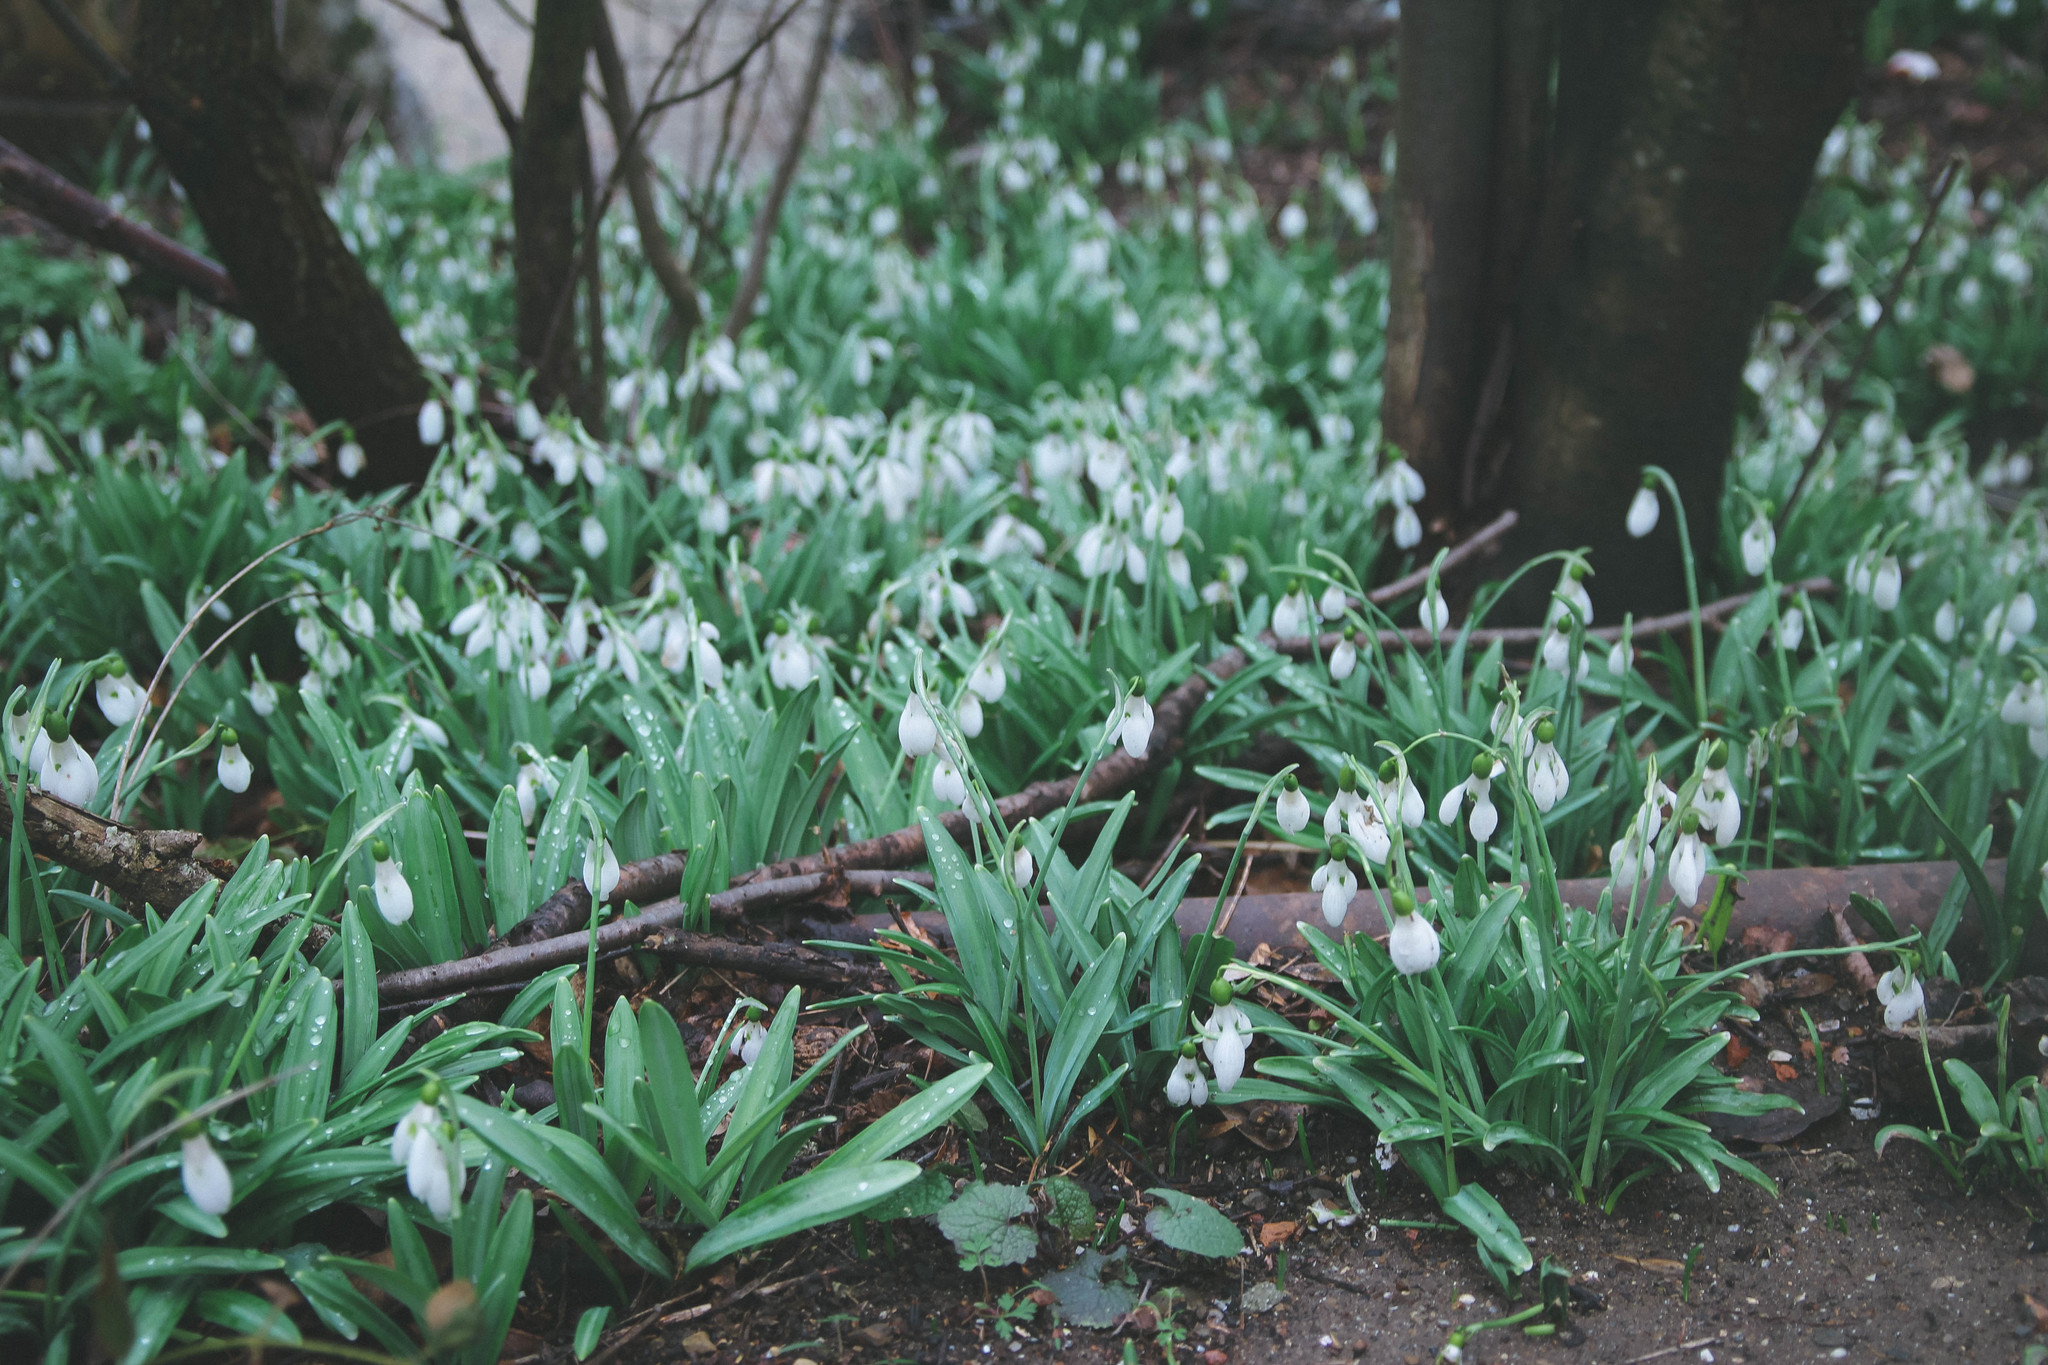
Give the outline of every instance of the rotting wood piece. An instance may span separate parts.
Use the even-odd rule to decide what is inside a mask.
[[[23,803],[22,818],[31,851],[53,862],[82,873],[109,887],[132,905],[147,904],[167,914],[210,883],[227,880],[234,872],[233,863],[196,855],[203,836],[194,831],[142,829],[110,821],[38,789],[30,789]],[[5,784],[0,784],[0,822],[12,823],[12,809]]]

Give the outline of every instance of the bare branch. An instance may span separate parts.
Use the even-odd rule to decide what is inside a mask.
[[[206,302],[229,312],[240,312],[240,302],[235,285],[222,266],[146,226],[129,219],[7,141],[0,139],[0,191],[66,234],[161,273]]]
[[[519,134],[520,117],[499,84],[494,70],[483,53],[467,20],[461,0],[445,0],[449,21],[447,26],[439,31],[461,46],[486,94],[509,142],[516,142]],[[603,0],[596,0],[601,10]]]
[[[93,878],[135,905],[148,904],[167,914],[211,882],[224,880],[233,873],[233,864],[196,856],[202,836],[195,832],[146,830],[106,819],[40,790],[28,790],[21,813],[30,848],[45,859]],[[7,783],[0,783],[0,822],[11,823],[12,815]]]
[[[41,7],[51,22],[97,73],[110,90],[118,94],[127,94],[133,83],[128,72],[97,40],[61,0],[40,0]]]

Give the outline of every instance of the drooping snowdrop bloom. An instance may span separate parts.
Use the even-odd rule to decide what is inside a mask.
[[[1307,636],[1311,629],[1311,605],[1304,587],[1297,580],[1275,605],[1272,615],[1272,629],[1275,636],[1285,640]]]
[[[598,559],[604,555],[609,545],[608,533],[602,522],[595,516],[587,516],[582,519],[579,530],[579,543],[585,555],[592,559]]]
[[[430,447],[439,447],[446,435],[446,418],[444,410],[438,399],[430,399],[419,408],[417,423],[417,433],[421,444]]]
[[[1797,607],[1789,607],[1780,615],[1775,632],[1775,642],[1788,653],[1796,652],[1803,640],[1805,625],[1805,616],[1803,610]]]
[[[1660,502],[1652,481],[1646,476],[1645,481],[1635,494],[1626,513],[1626,528],[1631,536],[1639,539],[1648,536],[1656,527],[1660,514]]]
[[[1356,668],[1358,652],[1351,633],[1346,632],[1332,651],[1328,660],[1328,670],[1334,682],[1342,683],[1350,677]]]
[[[2020,639],[2031,631],[2036,621],[2036,606],[2030,593],[2021,590],[2008,602],[1995,606],[1987,616],[1984,629],[1985,637],[1996,639],[1996,652],[2002,655],[2010,653]]]
[[[1390,927],[1388,946],[1389,955],[1398,971],[1407,976],[1417,975],[1436,966],[1441,956],[1440,939],[1432,924],[1417,912],[1413,895],[1406,890],[1396,889],[1389,898],[1394,920]]]
[[[100,709],[110,724],[119,727],[129,724],[141,711],[147,699],[146,694],[128,673],[125,661],[117,658],[110,662],[95,680],[95,697]]]
[[[99,789],[99,773],[93,758],[71,734],[69,726],[62,716],[52,716],[44,721],[43,733],[47,741],[38,766],[38,785],[51,794],[76,806],[89,806]]]
[[[1016,849],[1009,862],[1010,876],[1013,884],[1021,888],[1028,888],[1035,875],[1035,860],[1029,848],[1021,846]]]
[[[1745,570],[1752,576],[1760,576],[1768,570],[1775,550],[1776,535],[1769,519],[1759,510],[1741,534],[1739,546]]]
[[[19,711],[8,711],[6,718],[6,740],[10,756],[17,762],[25,762],[31,769],[39,770],[49,745],[48,737],[42,730],[32,724],[32,709],[26,708]]]
[[[770,633],[767,639],[770,676],[776,686],[792,690],[799,690],[810,685],[821,671],[819,652],[806,629],[787,625],[783,631]]]
[[[436,1219],[447,1220],[453,1212],[456,1190],[450,1175],[450,1150],[444,1146],[443,1122],[437,1117],[437,1121],[416,1134],[408,1149],[406,1164],[408,1191],[425,1206]]]
[[[978,661],[968,676],[967,687],[985,703],[993,705],[1001,701],[1007,690],[1007,672],[1002,658],[999,652],[992,650]]]
[[[610,899],[617,887],[621,876],[620,864],[609,839],[587,840],[582,872],[584,884],[595,904],[602,904]]]
[[[921,696],[913,691],[907,699],[898,724],[899,741],[906,754],[914,759],[931,753],[938,743],[938,729]]]
[[[1144,758],[1147,752],[1155,722],[1153,709],[1145,697],[1145,683],[1143,677],[1134,677],[1129,694],[1123,702],[1116,720],[1116,735],[1128,755],[1133,758]]]
[[[1878,1000],[1883,1007],[1886,1028],[1896,1031],[1902,1029],[1923,1012],[1925,1005],[1923,987],[1915,974],[1908,966],[1900,965],[1893,968],[1879,979],[1877,989]]]
[[[1561,572],[1548,609],[1546,623],[1555,626],[1569,614],[1576,617],[1580,625],[1591,626],[1593,611],[1590,595],[1582,579],[1589,571],[1585,563],[1575,560],[1567,563]]]
[[[1936,610],[1932,623],[1933,634],[1938,641],[1944,644],[1952,643],[1956,638],[1958,622],[1955,602],[1951,599],[1943,602]]]
[[[1209,1087],[1196,1059],[1197,1046],[1191,1041],[1184,1044],[1179,1057],[1166,1082],[1165,1093],[1170,1104],[1179,1107],[1205,1107],[1209,1100]]]
[[[253,680],[244,693],[251,708],[259,718],[266,718],[274,714],[279,703],[279,694],[276,685],[263,674],[260,663],[252,656],[251,660]]]
[[[390,1143],[390,1153],[394,1164],[403,1166],[408,1163],[414,1143],[432,1134],[442,1120],[437,1105],[440,1088],[439,1081],[429,1080],[422,1088],[414,1104],[395,1125]]]
[[[394,633],[401,637],[409,636],[424,629],[424,616],[418,605],[406,592],[399,579],[398,573],[394,572],[387,586],[387,618]]]
[[[1740,830],[1741,805],[1733,790],[1727,769],[1728,752],[1725,742],[1717,741],[1707,754],[1692,808],[1701,816],[1701,828],[1708,843],[1718,846],[1730,842]]]
[[[361,474],[366,464],[366,452],[358,442],[350,441],[342,444],[336,452],[336,468],[344,480],[353,480]]]
[[[1871,576],[1870,596],[1873,603],[1880,611],[1891,612],[1898,604],[1902,583],[1901,567],[1897,557],[1887,554],[1876,566]]]
[[[1468,822],[1469,831],[1477,842],[1484,843],[1490,839],[1498,826],[1498,812],[1491,800],[1490,789],[1492,778],[1504,769],[1504,765],[1489,754],[1481,753],[1472,760],[1470,777],[1446,794],[1439,807],[1439,821],[1448,826],[1456,822],[1467,794],[1473,797],[1473,806]]]
[[[546,771],[538,765],[529,763],[521,765],[516,774],[513,788],[523,825],[530,827],[537,812],[539,798],[548,781]]]
[[[217,777],[224,788],[233,793],[240,794],[247,791],[253,775],[253,766],[240,747],[237,734],[233,729],[225,729],[221,735],[222,748],[217,761]]]
[[[1310,804],[1294,775],[1290,773],[1283,781],[1282,791],[1276,800],[1275,818],[1281,829],[1290,834],[1302,832],[1311,818]]]
[[[1382,763],[1379,773],[1380,806],[1391,815],[1396,814],[1403,825],[1410,829],[1420,829],[1426,814],[1426,807],[1419,789],[1397,759],[1391,756]]]
[[[1539,811],[1548,812],[1567,795],[1569,788],[1569,771],[1554,745],[1556,734],[1555,724],[1547,718],[1538,722],[1534,730],[1535,743],[1527,762],[1525,773],[1529,792]]]
[[[1405,550],[1413,549],[1422,540],[1423,528],[1419,515],[1412,505],[1402,504],[1397,509],[1393,527],[1393,539],[1398,549]]]
[[[373,862],[373,894],[380,914],[387,923],[395,926],[407,922],[415,912],[413,892],[400,867],[384,840],[374,840],[371,846]]]
[[[1612,646],[1607,657],[1607,664],[1610,672],[1618,678],[1627,675],[1633,667],[1634,652],[1629,631],[1625,627],[1623,635]]]
[[[232,1205],[234,1193],[232,1177],[225,1164],[212,1147],[204,1131],[196,1122],[184,1129],[181,1139],[181,1182],[186,1196],[200,1211],[217,1218],[223,1216]]]
[[[936,799],[955,807],[966,807],[969,795],[968,783],[958,767],[949,755],[941,753],[932,770],[931,781],[933,794]]]
[[[1338,620],[1343,616],[1348,604],[1347,594],[1341,585],[1332,583],[1326,587],[1317,602],[1317,613],[1325,620]]]
[[[1450,622],[1450,611],[1447,603],[1436,585],[1432,582],[1427,593],[1418,606],[1418,621],[1422,628],[1432,636],[1439,636],[1447,629]]]
[[[1291,201],[1280,210],[1277,220],[1277,229],[1284,240],[1292,241],[1301,237],[1306,231],[1308,224],[1307,212],[1300,203]]]
[[[1311,889],[1322,894],[1322,910],[1326,923],[1332,927],[1342,924],[1357,890],[1357,877],[1348,864],[1349,847],[1341,836],[1329,840],[1327,860],[1317,867],[1311,878]]]
[[[2000,716],[2006,723],[2036,729],[2048,727],[2048,686],[2039,673],[2029,668],[2022,680],[2014,683],[2002,701]]]
[[[1700,818],[1697,810],[1689,810],[1680,818],[1680,832],[1671,854],[1666,876],[1678,900],[1688,907],[1696,906],[1707,867],[1707,854],[1705,845],[1700,836]]]
[[[1550,671],[1562,675],[1569,672],[1579,681],[1584,681],[1590,670],[1590,658],[1582,647],[1578,652],[1575,666],[1573,662],[1572,637],[1568,625],[1562,622],[1546,631],[1540,646],[1540,656],[1544,667]]]
[[[1242,1008],[1232,1003],[1234,992],[1229,982],[1219,975],[1211,987],[1211,997],[1214,1008],[1210,1017],[1201,1027],[1202,1046],[1216,1077],[1215,1091],[1228,1095],[1243,1074],[1247,1049],[1253,1035],[1251,1019]]]
[[[971,739],[979,736],[984,726],[984,717],[981,698],[969,688],[961,693],[955,704],[955,716],[963,735]]]
[[[751,1066],[757,1059],[767,1038],[768,1030],[761,1020],[761,1011],[749,1007],[746,1018],[734,1031],[727,1046],[729,1055],[740,1060],[743,1066]]]

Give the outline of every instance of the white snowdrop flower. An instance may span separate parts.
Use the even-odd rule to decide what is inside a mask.
[[[450,406],[456,415],[467,416],[476,413],[478,393],[474,379],[468,376],[459,376],[452,382],[450,393]]]
[[[2002,655],[2010,653],[2020,638],[2030,633],[2037,620],[2035,601],[2030,593],[2021,590],[2009,601],[1994,607],[1987,615],[1984,627],[1985,636],[1996,641],[1996,652]]]
[[[728,1045],[728,1055],[740,1060],[743,1066],[751,1066],[757,1059],[768,1037],[768,1030],[760,1020],[756,1011],[750,1009],[747,1018],[734,1030]]]
[[[446,1220],[452,1215],[456,1191],[449,1173],[449,1152],[443,1145],[439,1122],[416,1135],[409,1148],[406,1162],[408,1191],[437,1219]]]
[[[244,693],[254,713],[260,718],[267,718],[276,712],[279,701],[278,687],[260,672],[260,664],[256,664],[256,676]]]
[[[1145,684],[1142,677],[1133,678],[1131,691],[1122,704],[1116,722],[1116,734],[1127,754],[1133,758],[1145,758],[1155,723],[1153,710],[1144,694]]]
[[[1927,52],[1910,49],[1900,49],[1892,54],[1885,64],[1885,73],[1915,83],[1924,83],[1938,78],[1940,74],[1939,62]],[[1966,3],[1961,8],[1973,7]]]
[[[1029,848],[1020,846],[1009,859],[1009,873],[1013,884],[1021,888],[1029,888],[1035,874],[1035,860]]]
[[[510,547],[515,557],[523,562],[530,562],[539,556],[543,548],[543,543],[538,529],[530,522],[522,520],[514,525],[510,534]]]
[[[2023,679],[2014,683],[2003,700],[2000,713],[2002,720],[2009,724],[2037,728],[2048,727],[2048,682],[2030,668]]]
[[[1328,668],[1333,682],[1341,683],[1348,679],[1356,669],[1358,652],[1351,636],[1348,632],[1341,638],[1329,657]]]
[[[1868,596],[1872,589],[1874,578],[1874,567],[1868,555],[1860,553],[1851,556],[1844,566],[1844,581],[1849,591],[1854,595]]]
[[[1629,637],[1625,636],[1616,641],[1609,651],[1607,658],[1607,664],[1611,673],[1618,677],[1625,675],[1633,668],[1634,652]]]
[[[1572,661],[1572,640],[1566,628],[1554,628],[1545,633],[1539,649],[1543,667],[1561,675],[1574,670],[1578,680],[1583,680],[1589,671],[1590,663],[1585,651],[1580,649],[1575,670]]]
[[[814,657],[806,633],[791,629],[786,632],[771,633],[767,638],[770,676],[776,686],[798,691],[810,685],[817,675]]]
[[[1298,780],[1290,773],[1283,781],[1283,787],[1275,806],[1275,818],[1281,829],[1290,834],[1299,833],[1307,826],[1312,814],[1309,801],[1300,788]]]
[[[232,1177],[225,1164],[212,1147],[205,1133],[194,1125],[182,1136],[180,1165],[182,1186],[187,1197],[200,1211],[217,1218],[226,1214],[232,1205],[234,1194]]]
[[[983,709],[980,697],[970,689],[962,692],[955,705],[955,716],[963,735],[971,739],[980,736],[984,725]]]
[[[1612,889],[1617,896],[1627,894],[1638,882],[1653,879],[1655,867],[1654,835],[1644,835],[1641,812],[1631,822],[1623,836],[1610,851]]]
[[[425,625],[423,613],[417,604],[405,590],[400,582],[398,575],[395,571],[387,587],[387,618],[394,633],[403,638],[422,631]]]
[[[237,734],[233,729],[225,729],[221,735],[222,746],[217,763],[217,776],[221,785],[230,792],[240,794],[247,791],[253,777],[253,766],[240,747]]]
[[[430,1091],[438,1095],[439,1083],[431,1080],[422,1089],[421,1096],[396,1124],[390,1141],[390,1153],[394,1164],[403,1166],[408,1163],[413,1144],[423,1137],[431,1135],[442,1119],[435,1104],[425,1097]]]
[[[32,710],[25,708],[19,711],[8,711],[6,718],[5,732],[8,752],[15,761],[25,763],[30,769],[39,771],[49,748],[49,736],[40,728],[32,725]]]
[[[42,734],[47,740],[38,765],[38,785],[45,791],[70,804],[83,807],[89,806],[97,795],[99,784],[99,773],[94,759],[71,734],[68,723],[59,715],[45,719]]]
[[[374,614],[368,603],[345,581],[343,599],[339,614],[343,626],[353,634],[367,637],[376,635],[376,624]]]
[[[1165,1093],[1170,1104],[1179,1107],[1193,1106],[1199,1108],[1207,1105],[1209,1099],[1208,1084],[1196,1060],[1194,1044],[1184,1045],[1182,1052],[1166,1082]]]
[[[579,530],[579,541],[585,555],[593,560],[604,556],[609,544],[609,535],[602,523],[596,516],[587,516],[582,520]]]
[[[1701,831],[1709,843],[1717,846],[1730,842],[1740,830],[1741,805],[1733,790],[1727,770],[1728,751],[1725,742],[1717,741],[1707,754],[1692,808],[1701,816]]]
[[[1412,893],[1397,888],[1390,897],[1390,905],[1394,913],[1389,933],[1388,950],[1394,965],[1404,975],[1417,975],[1436,966],[1441,956],[1440,938],[1433,925],[1416,911]]]
[[[1432,636],[1439,636],[1447,629],[1450,622],[1450,611],[1447,603],[1433,582],[1426,595],[1418,606],[1418,621],[1422,628]]]
[[[935,799],[955,807],[966,807],[969,795],[969,786],[963,774],[949,755],[941,753],[934,764],[931,774],[932,791]]]
[[[400,867],[384,840],[374,840],[371,846],[373,862],[373,894],[380,914],[387,923],[395,926],[407,922],[415,912],[413,892]]]
[[[1397,547],[1403,550],[1413,549],[1422,540],[1423,528],[1419,516],[1412,506],[1403,503],[1397,510],[1393,528],[1393,538]]]
[[[523,826],[530,827],[536,814],[540,795],[545,785],[546,773],[535,764],[523,764],[516,773],[513,789],[520,812]]]
[[[1538,722],[1534,730],[1535,743],[1526,764],[1526,781],[1532,798],[1540,811],[1547,812],[1569,793],[1569,771],[1554,745],[1556,732],[1554,723],[1547,718]]]
[[[1298,240],[1305,232],[1308,225],[1308,216],[1305,209],[1297,202],[1290,202],[1281,209],[1278,216],[1277,227],[1282,238],[1289,241]]]
[[[1886,555],[1876,567],[1871,577],[1870,597],[1873,603],[1881,611],[1889,612],[1897,606],[1900,595],[1902,580],[1900,564],[1895,556]]]
[[[446,434],[446,415],[438,399],[430,399],[420,407],[417,420],[417,432],[419,441],[425,446],[436,447],[442,444]]]
[[[117,658],[108,664],[95,681],[95,696],[98,706],[109,723],[117,727],[127,725],[140,713],[147,699],[146,695],[129,674],[125,662]]]
[[[1707,867],[1707,851],[1699,833],[1700,822],[1698,812],[1688,810],[1681,819],[1680,832],[1671,854],[1666,876],[1678,900],[1688,907],[1696,906]]]
[[[524,399],[519,402],[514,411],[514,425],[519,438],[530,443],[538,439],[544,430],[543,419],[535,403],[530,399]]]
[[[1403,826],[1412,829],[1420,828],[1426,816],[1426,807],[1420,791],[1409,774],[1402,770],[1397,759],[1390,757],[1382,763],[1379,775],[1379,800],[1381,809],[1397,815]]]
[[[1329,840],[1328,859],[1317,867],[1311,877],[1311,890],[1322,894],[1322,912],[1327,924],[1333,927],[1341,924],[1357,891],[1357,878],[1347,862],[1348,844],[1340,837]]]
[[[587,840],[582,870],[584,884],[595,905],[609,901],[617,887],[621,877],[620,863],[609,839]]]
[[[1788,652],[1796,652],[1803,640],[1805,617],[1803,611],[1796,606],[1783,611],[1777,623],[1775,637],[1779,646]]]
[[[898,730],[899,741],[906,754],[914,759],[931,753],[938,743],[938,729],[921,696],[914,692],[909,695],[899,719]]]
[[[1921,983],[1910,969],[1902,965],[1893,968],[1879,979],[1877,990],[1879,1002],[1883,1006],[1886,1028],[1896,1031],[1902,1029],[1925,1009],[1924,992]]]
[[[1348,597],[1342,586],[1334,583],[1326,586],[1317,603],[1318,614],[1325,620],[1336,620],[1342,618],[1348,606]]]
[[[1007,671],[999,653],[992,651],[983,656],[976,664],[967,679],[967,688],[985,702],[992,705],[1001,701],[1007,689]]]
[[[1740,539],[1740,551],[1745,569],[1752,576],[1761,576],[1769,568],[1776,544],[1776,535],[1769,520],[1759,511],[1742,533]]]
[[[1647,536],[1656,528],[1660,513],[1660,502],[1654,488],[1647,480],[1637,491],[1628,509],[1626,517],[1626,527],[1631,536],[1639,539]]]
[[[1232,1003],[1233,989],[1227,980],[1219,976],[1212,987],[1212,997],[1215,1007],[1210,1017],[1201,1027],[1202,1047],[1215,1074],[1217,1093],[1228,1094],[1243,1074],[1247,1049],[1253,1035],[1251,1019],[1242,1008]]]
[[[1468,821],[1468,829],[1477,842],[1486,843],[1498,827],[1498,811],[1491,800],[1490,791],[1492,778],[1504,769],[1504,764],[1490,755],[1481,753],[1472,760],[1470,777],[1447,793],[1440,805],[1439,821],[1447,826],[1455,823],[1468,793],[1473,798],[1473,806]]]
[[[1570,616],[1575,616],[1582,625],[1591,625],[1593,611],[1590,595],[1582,580],[1588,569],[1582,562],[1574,561],[1567,564],[1560,573],[1546,616],[1546,624],[1554,625]]]
[[[1034,558],[1041,556],[1046,552],[1046,540],[1037,529],[1004,511],[993,518],[983,539],[981,552],[984,559],[992,560],[1019,554]]]
[[[364,448],[356,441],[347,441],[339,447],[336,454],[336,468],[344,480],[353,480],[360,476],[366,464],[366,454]]]
[[[1307,636],[1311,629],[1311,605],[1305,590],[1296,581],[1274,607],[1272,615],[1272,629],[1275,636],[1285,640]]]

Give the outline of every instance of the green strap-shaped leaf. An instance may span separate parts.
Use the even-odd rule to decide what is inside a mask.
[[[697,1242],[686,1259],[685,1271],[693,1271],[737,1252],[862,1211],[883,1200],[919,1176],[919,1168],[912,1162],[889,1161],[814,1171],[767,1192],[741,1206]]]

